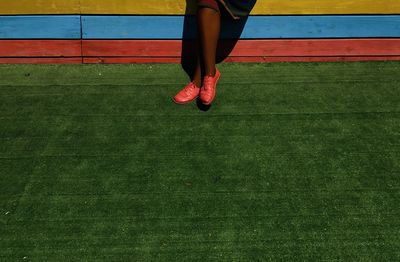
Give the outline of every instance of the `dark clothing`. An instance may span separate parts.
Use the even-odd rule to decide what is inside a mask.
[[[197,5],[200,6],[204,6],[209,7],[216,10],[216,11],[220,12],[219,4],[218,0],[197,0]]]
[[[256,0],[197,0],[198,4],[198,6],[207,6],[216,10],[219,11],[219,4],[223,6],[231,16],[234,19],[239,19],[242,17],[248,16],[251,10],[254,6],[256,2]]]

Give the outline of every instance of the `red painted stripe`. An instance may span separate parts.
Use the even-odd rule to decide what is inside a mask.
[[[81,56],[81,40],[0,40],[0,57],[72,57]]]
[[[289,57],[285,56],[279,57],[229,57],[224,60],[224,62],[325,62],[348,61],[377,61],[396,60],[400,60],[400,56],[343,56],[324,56],[308,57],[304,56],[300,57],[296,56]],[[120,64],[129,63],[181,63],[181,59],[178,57],[83,57],[83,63],[91,64],[92,63],[100,63],[109,64],[116,63]]]
[[[82,63],[82,58],[80,57],[69,58],[53,57],[5,57],[1,58],[0,56],[0,64],[78,64]]]
[[[180,63],[182,54],[184,58],[195,54],[195,42],[175,40],[55,40],[0,40],[0,63],[82,63],[139,63]],[[219,61],[234,62],[265,62],[298,61],[351,61],[374,60],[399,60],[400,52],[400,38],[392,39],[305,39],[287,40],[283,39],[241,40],[235,42],[231,40],[221,40],[219,46]],[[83,52],[84,58],[80,57]]]
[[[224,62],[323,62],[346,61],[358,61],[389,60],[400,60],[400,56],[370,56],[356,57],[358,56],[338,57],[333,56],[331,57],[229,57],[224,60]],[[136,63],[180,63],[181,59],[177,57],[112,57],[88,57],[83,59],[83,63],[93,64],[94,63]],[[22,63],[29,64],[78,64],[82,63],[82,58],[79,57],[75,58],[58,58],[23,57],[19,58],[0,58],[0,64],[18,64]]]
[[[218,53],[223,57],[231,56],[236,57],[250,56],[254,57],[297,56],[306,56],[310,57],[319,56],[393,56],[400,55],[400,38],[396,39],[378,39],[305,39],[287,40],[281,39],[277,40],[273,39],[257,40],[240,40],[236,43],[230,40],[220,41],[218,48]],[[196,46],[193,42],[177,40],[83,40],[82,44],[83,52],[83,56],[88,57],[96,56],[103,57],[112,56],[131,57],[135,56],[140,57],[180,57],[182,53],[186,55],[194,54]]]

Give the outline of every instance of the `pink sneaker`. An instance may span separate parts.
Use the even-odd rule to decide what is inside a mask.
[[[200,98],[203,104],[206,105],[210,105],[213,100],[215,96],[216,90],[216,86],[221,74],[219,70],[216,67],[216,71],[214,76],[204,76],[203,84],[201,88],[200,94]]]
[[[188,84],[173,97],[173,101],[178,104],[184,104],[189,103],[196,99],[200,92],[200,88],[196,86],[194,82],[193,81]]]

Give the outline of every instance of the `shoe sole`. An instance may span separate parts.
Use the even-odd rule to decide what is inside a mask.
[[[182,105],[190,103],[194,101],[199,96],[197,96],[192,99],[192,100],[184,102],[179,102],[177,101],[173,98],[172,97],[172,101],[176,104]]]
[[[216,92],[216,88],[215,86],[215,90],[215,91],[210,101],[211,102],[206,103],[202,101],[204,105],[210,105],[213,101],[215,97]],[[217,78],[215,85],[216,87],[220,78],[221,74],[219,74],[219,76]]]

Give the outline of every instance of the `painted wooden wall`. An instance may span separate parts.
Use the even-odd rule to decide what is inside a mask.
[[[180,62],[182,57],[193,55],[196,24],[194,15],[196,11],[196,0],[54,0],[0,0],[0,63],[111,63]],[[227,19],[223,19],[221,38],[218,51],[221,60],[242,62],[277,61],[313,61],[400,60],[400,0],[258,0],[249,18],[236,22]]]

